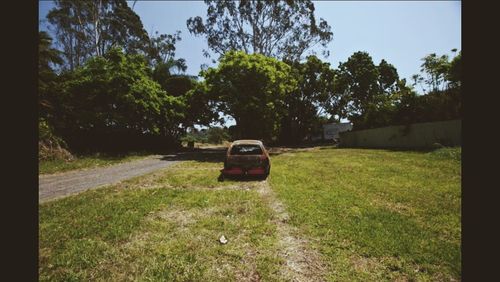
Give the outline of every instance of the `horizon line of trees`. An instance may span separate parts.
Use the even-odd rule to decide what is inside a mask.
[[[182,137],[195,125],[209,126],[217,122],[222,123],[219,113],[233,117],[237,124],[228,130],[233,138],[250,138],[282,143],[299,143],[320,132],[324,123],[349,119],[357,129],[461,118],[461,53],[453,49],[454,56],[431,54],[423,58],[420,74],[413,76],[410,84],[404,79],[400,79],[396,68],[385,60],[375,64],[367,52],[357,51],[335,69],[311,52],[307,53],[315,44],[323,44],[325,56],[328,52],[326,47],[332,38],[331,27],[321,18],[316,25],[313,2],[309,1],[278,1],[274,2],[252,1],[207,1],[207,20],[197,17],[187,19],[187,27],[193,35],[206,37],[210,50],[219,55],[217,66],[201,70],[199,77],[184,75],[187,68],[185,59],[175,57],[176,43],[181,40],[180,31],[170,35],[156,33],[149,35],[144,30],[140,19],[124,0],[98,0],[88,1],[56,0],[56,7],[46,15],[56,37],[57,45],[46,32],[39,32],[39,120],[75,150],[124,150],[178,146]],[[425,94],[420,96],[415,90],[419,86]],[[286,13],[289,17],[281,18],[279,13]],[[300,26],[293,19],[303,20]]]

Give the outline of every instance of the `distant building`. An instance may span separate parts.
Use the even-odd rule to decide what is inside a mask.
[[[348,123],[336,123],[324,124],[323,127],[323,137],[325,140],[329,140],[338,139],[340,134],[338,133],[352,130],[353,127],[351,123],[347,122]]]

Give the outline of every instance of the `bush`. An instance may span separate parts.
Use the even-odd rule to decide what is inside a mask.
[[[38,144],[39,148],[39,152],[38,156],[39,160],[60,160],[69,161],[74,160],[74,156],[66,149],[67,147],[66,143],[61,138],[54,135],[52,130],[48,123],[44,120],[39,120],[39,142]]]

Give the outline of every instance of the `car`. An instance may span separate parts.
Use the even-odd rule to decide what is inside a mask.
[[[249,175],[261,176],[265,179],[270,174],[271,164],[269,154],[262,141],[256,140],[235,140],[228,148],[225,159],[223,171],[221,171],[224,176]]]

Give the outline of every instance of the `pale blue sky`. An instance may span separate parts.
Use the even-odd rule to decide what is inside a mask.
[[[411,75],[419,72],[422,57],[430,53],[445,54],[451,54],[450,50],[454,48],[461,50],[461,1],[361,1],[357,2],[345,1],[315,1],[316,13],[317,18],[324,18],[332,26],[333,40],[329,45],[330,55],[326,60],[336,68],[339,62],[343,62],[356,51],[367,51],[373,58],[375,63],[379,63],[381,59],[385,59],[396,67],[401,77],[409,79]],[[208,49],[204,38],[192,36],[186,28],[186,21],[189,17],[206,14],[206,5],[201,1],[138,1],[133,9],[141,18],[145,29],[150,33],[157,30],[161,33],[174,33],[177,29],[181,31],[182,41],[177,44],[177,57],[186,58],[189,74],[197,75],[200,69],[200,65],[204,63],[212,66],[211,60],[202,56],[202,49]],[[53,6],[52,1],[40,1],[39,19],[44,19],[47,13]]]

